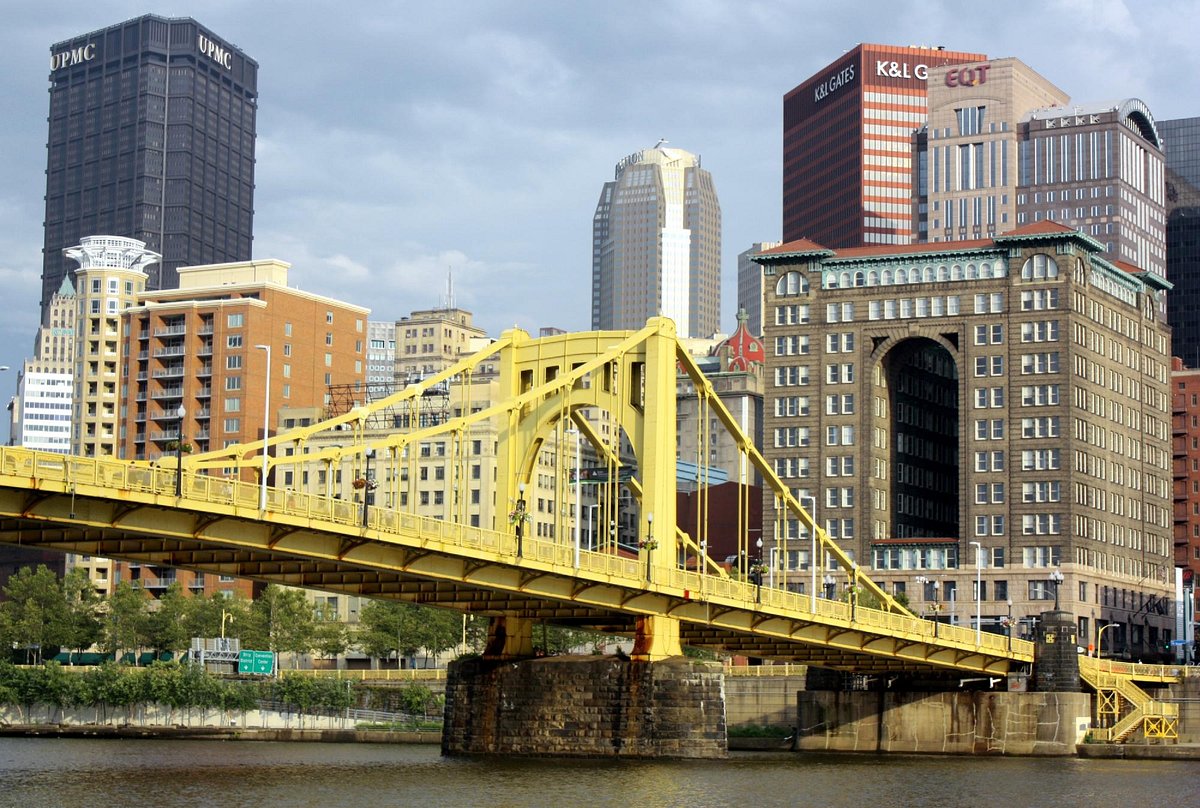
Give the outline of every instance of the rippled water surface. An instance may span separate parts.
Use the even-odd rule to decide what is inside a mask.
[[[0,806],[207,806],[273,808],[300,806],[471,806],[577,808],[656,808],[660,806],[815,806],[819,808],[913,806],[1032,807],[1179,806],[1198,804],[1195,762],[893,756],[758,754],[737,752],[726,761],[664,762],[539,759],[443,759],[436,746],[251,742],[0,738]]]

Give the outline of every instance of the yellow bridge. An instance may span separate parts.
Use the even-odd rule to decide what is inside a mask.
[[[485,351],[384,400],[317,424],[257,442],[184,458],[182,476],[166,465],[41,453],[10,447],[0,448],[0,542],[447,608],[494,618],[489,651],[517,656],[530,650],[533,623],[543,621],[635,635],[635,656],[654,660],[679,654],[684,646],[815,665],[859,673],[949,670],[1004,676],[1033,664],[1033,643],[919,619],[875,584],[814,521],[742,432],[665,319],[655,318],[638,332],[592,332],[533,339],[519,329],[507,332]],[[280,464],[331,463],[353,453],[396,467],[413,462],[408,449],[435,436],[446,436],[457,463],[468,450],[470,429],[490,421],[497,441],[496,501],[523,503],[523,494],[547,437],[566,426],[576,429],[615,480],[622,478],[636,501],[641,542],[636,554],[611,547],[583,550],[563,535],[553,540],[525,535],[521,506],[497,529],[483,528],[207,473],[215,468],[263,471]],[[816,559],[827,559],[846,574],[852,595],[846,602],[786,591],[730,576],[706,556],[707,537],[688,536],[676,521],[676,405],[679,374],[691,381],[704,425],[715,417],[734,438],[744,463],[759,471],[778,516],[797,519],[815,536]],[[427,426],[414,416],[405,428],[372,437],[364,425],[379,408],[417,408],[427,390],[478,371],[485,362],[497,370],[500,392],[494,404]],[[1103,694],[1108,724],[1154,716],[1144,727],[1170,738],[1173,718],[1131,683],[1133,678],[1168,681],[1167,670],[1094,670],[1086,665],[1084,679]],[[351,446],[309,446],[314,437],[332,430],[349,439]],[[742,547],[749,536],[749,504],[740,501],[737,516]],[[598,429],[593,412],[606,413],[608,429]],[[295,451],[283,457],[269,449],[285,443]]]

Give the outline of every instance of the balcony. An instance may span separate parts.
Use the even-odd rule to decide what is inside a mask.
[[[196,375],[198,377],[212,377],[212,367],[211,362],[203,365],[197,370]]]
[[[181,364],[153,371],[153,378],[159,379],[166,378],[180,378],[184,376],[185,370],[183,365]]]
[[[197,398],[211,398],[212,392],[211,386],[205,386],[198,391],[196,395]]]
[[[186,348],[182,345],[172,345],[155,349],[154,354],[155,357],[163,357],[184,356],[186,353]]]
[[[180,430],[176,428],[174,429],[161,429],[152,433],[151,435],[151,439],[156,442],[175,441],[179,439]]]
[[[180,385],[179,387],[173,387],[163,388],[155,391],[151,396],[154,400],[169,399],[175,399],[182,398],[183,394],[183,389]]]
[[[214,327],[211,322],[207,322],[200,325],[199,329],[197,331],[198,334],[203,335],[210,335],[214,333]]]
[[[197,419],[208,419],[211,415],[211,411],[209,407],[202,407],[196,412],[194,417]]]
[[[159,328],[154,330],[154,336],[158,337],[175,336],[181,336],[186,334],[186,327],[182,325],[167,326],[169,327]]]

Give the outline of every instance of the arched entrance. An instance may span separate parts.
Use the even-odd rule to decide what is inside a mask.
[[[883,357],[880,379],[887,404],[879,413],[888,418],[886,434],[890,434],[887,508],[889,519],[888,538],[957,538],[959,531],[959,399],[957,366],[950,352],[934,340],[922,337],[903,340]]]

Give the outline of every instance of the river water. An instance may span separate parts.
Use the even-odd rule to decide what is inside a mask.
[[[265,808],[368,806],[532,808],[628,808],[813,806],[817,808],[889,807],[1053,808],[1125,806],[1176,808],[1200,804],[1194,761],[1097,761],[1068,758],[995,758],[735,753],[726,761],[668,762],[541,759],[444,759],[436,746],[416,745],[0,738],[0,807],[95,806]]]

